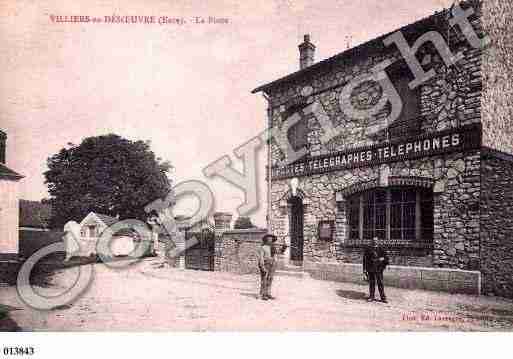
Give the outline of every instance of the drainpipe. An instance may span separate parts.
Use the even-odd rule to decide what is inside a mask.
[[[266,221],[266,225],[268,232],[271,230],[271,149],[270,145],[271,143],[270,139],[266,141],[267,151],[267,167],[266,171],[267,189],[267,200]],[[262,95],[267,102],[268,105],[267,110],[267,115],[268,119],[267,124],[267,132],[272,128],[272,124],[273,110],[270,99],[263,91]]]

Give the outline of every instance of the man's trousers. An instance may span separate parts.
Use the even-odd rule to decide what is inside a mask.
[[[264,270],[261,266],[259,267],[260,273],[260,279],[261,277],[260,284],[260,296],[265,297],[269,295],[269,271]]]
[[[384,290],[383,279],[383,271],[380,271],[376,272],[368,272],[369,286],[369,297],[374,299],[375,295],[375,291],[376,281],[377,283],[379,292],[381,300],[386,299],[386,298]]]

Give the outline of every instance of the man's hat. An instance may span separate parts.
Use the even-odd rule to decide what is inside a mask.
[[[265,234],[262,239],[263,242],[267,240],[271,240],[273,242],[277,241],[277,237],[275,235],[271,234]]]

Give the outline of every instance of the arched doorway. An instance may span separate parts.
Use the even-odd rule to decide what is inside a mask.
[[[302,198],[298,196],[294,196],[289,199],[290,209],[290,263],[293,264],[301,265],[303,260],[303,254],[304,240],[303,236],[304,222],[304,207]]]

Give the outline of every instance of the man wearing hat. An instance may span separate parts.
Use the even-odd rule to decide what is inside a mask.
[[[275,299],[270,293],[272,284],[273,282],[274,276],[278,263],[278,252],[283,253],[280,245],[278,245],[277,240],[278,239],[275,235],[271,235],[271,254],[272,264],[271,269],[269,274],[268,291],[268,295],[269,299]]]
[[[266,300],[270,299],[269,291],[269,287],[271,275],[273,268],[273,260],[271,252],[271,241],[274,236],[269,234],[265,234],[262,239],[262,243],[259,249],[258,258],[258,264],[260,272],[260,297],[262,300]]]
[[[385,296],[383,281],[383,272],[389,262],[387,254],[383,248],[378,245],[378,238],[374,237],[371,241],[371,245],[365,249],[363,259],[363,267],[364,275],[368,278],[369,284],[369,296],[367,300],[371,302],[375,300],[375,287],[377,282],[380,297],[382,302],[387,303],[386,294]]]

